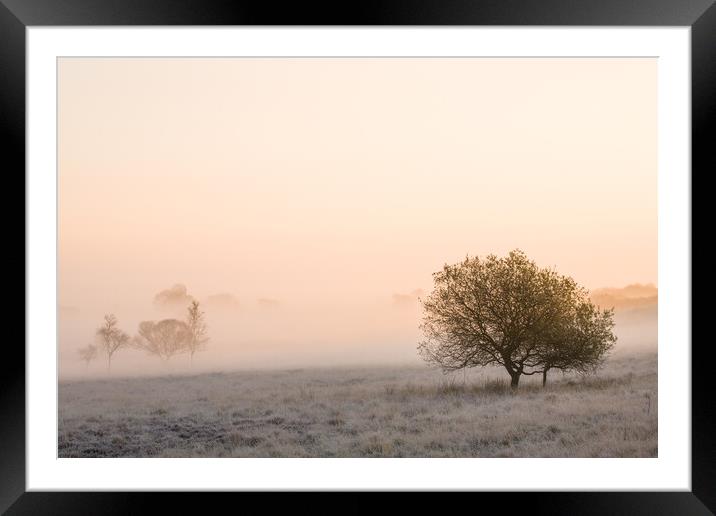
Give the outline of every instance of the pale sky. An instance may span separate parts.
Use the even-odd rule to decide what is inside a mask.
[[[223,345],[262,348],[268,356],[281,346],[330,354],[370,345],[380,348],[399,342],[413,354],[417,336],[417,312],[411,308],[408,317],[392,296],[431,289],[433,272],[468,255],[502,254],[519,247],[541,265],[552,265],[589,289],[657,282],[656,59],[425,59],[257,58],[185,59],[70,59],[59,59],[59,294],[61,306],[70,307],[76,322],[66,321],[61,344],[70,349],[86,344],[101,313],[114,311],[132,334],[139,320],[159,317],[147,311],[156,292],[182,282],[197,299],[230,292],[238,301],[235,327],[227,322]],[[275,300],[272,317],[258,298]]]

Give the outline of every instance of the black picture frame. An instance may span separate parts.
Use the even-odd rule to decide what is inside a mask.
[[[279,8],[270,2],[215,0],[159,0],[153,1],[73,0],[0,0],[0,125],[2,132],[4,202],[0,204],[4,221],[6,273],[10,277],[25,264],[25,224],[21,231],[14,202],[25,204],[25,118],[25,28],[35,26],[200,25],[420,25],[471,26],[475,25],[626,26],[689,26],[691,30],[692,116],[692,179],[715,171],[712,138],[716,112],[716,11],[713,0],[507,0],[496,1],[474,0],[389,0],[323,4],[291,3]],[[708,514],[716,512],[716,405],[712,398],[710,343],[707,339],[692,347],[692,492],[589,492],[471,493],[481,505],[487,501],[503,504],[509,496],[509,506],[540,514]],[[94,493],[25,492],[25,348],[20,346],[20,324],[7,325],[0,391],[0,510],[12,514],[112,514],[144,512],[148,498],[168,496],[143,493]],[[194,502],[182,494],[171,500],[189,510]],[[249,496],[245,494],[208,494],[204,496]]]

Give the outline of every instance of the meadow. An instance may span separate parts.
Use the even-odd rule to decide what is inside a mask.
[[[657,357],[655,351],[625,351],[613,353],[595,376],[552,373],[544,389],[539,376],[523,377],[518,390],[512,393],[504,369],[484,369],[447,375],[425,366],[345,367],[242,371],[168,376],[111,378],[104,380],[64,381],[59,382],[58,455],[62,457],[657,457]]]

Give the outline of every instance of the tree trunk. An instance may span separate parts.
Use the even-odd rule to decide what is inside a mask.
[[[518,388],[518,385],[520,377],[520,373],[518,372],[516,373],[511,373],[511,384],[510,384],[512,389],[515,390]]]
[[[542,385],[544,388],[547,382],[547,376],[548,368],[545,368],[543,371],[542,376],[543,374],[542,381]]]

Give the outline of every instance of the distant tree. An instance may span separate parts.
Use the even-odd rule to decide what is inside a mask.
[[[193,297],[189,294],[185,285],[181,284],[176,284],[169,288],[161,291],[154,296],[154,305],[158,308],[171,311],[180,310],[189,302],[193,300]]]
[[[117,326],[118,322],[116,317],[112,314],[104,315],[104,322],[102,326],[96,330],[96,334],[99,346],[107,358],[107,369],[110,370],[112,357],[118,350],[128,346],[131,338]]]
[[[151,321],[144,321],[139,324],[138,335],[134,340],[134,346],[156,356],[167,362],[172,356],[189,351],[189,344],[192,337],[191,330],[185,322],[175,319],[165,319],[157,322]]]
[[[188,311],[186,323],[190,331],[190,338],[188,344],[188,349],[190,356],[190,360],[193,364],[193,357],[195,352],[203,348],[209,339],[207,334],[208,330],[207,325],[205,321],[204,314],[199,307],[199,302],[194,300],[191,303],[187,310]]]
[[[424,316],[421,326],[425,339],[418,346],[419,352],[426,361],[437,364],[446,372],[471,367],[495,364],[504,367],[510,376],[512,389],[517,388],[522,375],[542,374],[545,382],[547,371],[554,369],[586,371],[596,367],[615,339],[612,332],[611,312],[602,312],[589,301],[584,290],[572,279],[547,268],[540,268],[521,251],[515,250],[502,259],[492,254],[483,259],[467,257],[463,262],[453,265],[445,265],[442,270],[434,274],[434,290],[423,303]]]
[[[78,354],[81,360],[85,362],[87,368],[91,361],[97,357],[98,353],[98,348],[95,344],[90,344],[78,350]]]

